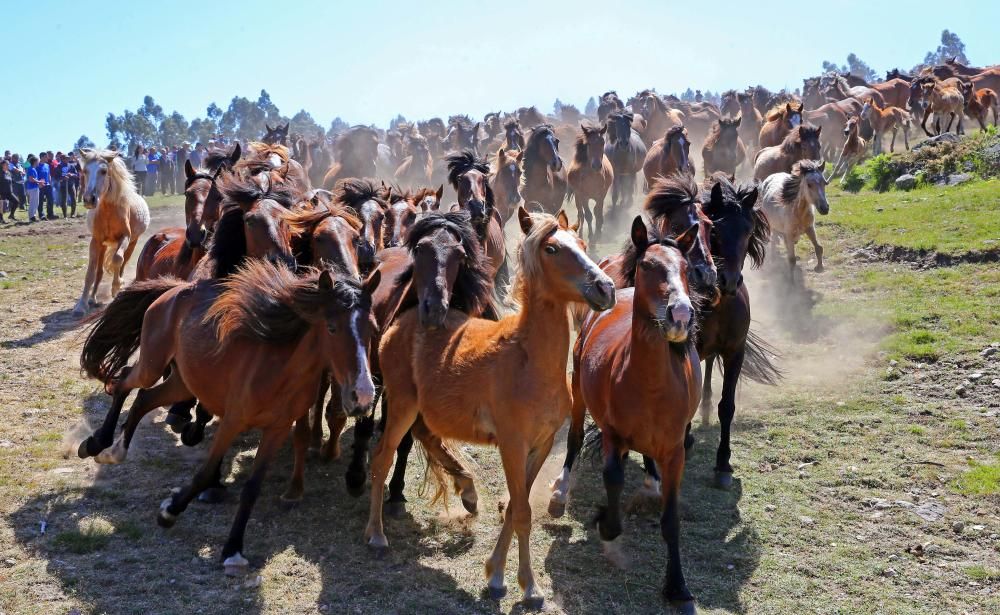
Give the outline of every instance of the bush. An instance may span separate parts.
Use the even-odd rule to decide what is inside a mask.
[[[866,183],[865,178],[862,174],[860,166],[854,166],[846,173],[844,175],[841,180],[841,186],[844,190],[852,193],[856,193],[860,191]]]
[[[873,183],[873,188],[880,193],[888,190],[902,173],[892,162],[892,157],[888,154],[883,153],[873,157],[868,161],[867,166],[868,176]]]

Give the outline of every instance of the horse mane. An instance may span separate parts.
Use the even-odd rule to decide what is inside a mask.
[[[794,203],[799,197],[799,193],[802,179],[811,173],[820,173],[820,161],[800,160],[793,165],[791,173],[783,180],[781,187],[780,197],[783,203]]]
[[[619,271],[612,278],[617,289],[635,287],[635,270],[644,255],[646,248],[640,251],[631,239],[627,239],[621,251],[622,262]],[[658,244],[678,248],[677,244],[674,239],[665,235],[660,235],[655,225],[646,227],[649,240],[647,246]]]
[[[339,181],[334,189],[335,201],[356,211],[366,202],[374,200],[384,208],[387,204],[383,197],[381,187],[374,179],[366,178],[346,178]]]
[[[292,343],[298,341],[310,327],[310,321],[332,305],[343,310],[349,310],[363,304],[364,298],[360,282],[342,274],[335,273],[332,288],[322,291],[317,282],[321,272],[315,268],[300,276],[286,268],[255,259],[248,262],[222,283],[222,292],[207,310],[203,322],[214,324],[220,349],[234,338],[245,338],[266,343]]]
[[[107,176],[107,185],[104,193],[100,198],[101,205],[106,202],[119,211],[119,215],[127,220],[132,203],[143,199],[135,187],[134,176],[128,168],[120,154],[112,150],[100,150],[80,149],[82,159],[81,168],[85,168],[90,161],[100,158],[104,159],[108,167]]]
[[[590,134],[601,130],[601,127],[588,122],[581,126],[581,133],[577,135],[574,145],[574,161],[580,163],[586,162],[587,158],[587,138]]]
[[[647,195],[643,208],[650,216],[654,222],[670,216],[676,209],[688,206],[698,200],[698,188],[694,179],[686,174],[672,174],[668,177],[659,177],[654,183]]]
[[[211,267],[211,277],[215,279],[224,278],[234,273],[246,257],[247,250],[244,226],[244,210],[236,206],[231,206],[223,210],[212,234],[207,250],[206,258]]]
[[[210,172],[214,173],[218,172],[222,169],[232,170],[233,164],[231,157],[231,153],[223,149],[214,149],[207,152],[202,162],[202,167]]]
[[[360,232],[362,225],[361,221],[352,209],[338,205],[334,205],[327,207],[321,207],[314,210],[302,209],[290,213],[286,220],[292,232],[291,247],[297,263],[304,264],[312,264],[314,260],[312,245],[313,236],[317,228],[321,223],[329,218],[340,218],[356,232]]]
[[[722,132],[722,118],[713,122],[706,137],[703,147],[703,152],[712,152],[720,139]]]
[[[682,133],[687,137],[687,131],[683,124],[675,125],[669,128],[666,132],[664,138],[664,146],[677,136]]]
[[[250,179],[244,179],[233,176],[224,179],[220,188],[223,198],[223,206],[236,206],[246,211],[252,208],[254,204],[264,199],[270,199],[289,210],[301,201],[301,196],[298,191],[290,186],[282,184],[272,184],[266,192],[255,182]]]
[[[485,175],[489,175],[489,167],[486,161],[469,150],[465,150],[460,152],[448,155],[446,158],[448,173],[448,181],[457,191],[459,178],[466,173],[473,170],[479,171]]]
[[[786,155],[795,155],[797,149],[801,148],[802,142],[802,128],[805,126],[801,124],[791,130],[785,137],[779,147],[782,153]]]
[[[486,268],[486,264],[480,244],[467,212],[460,211],[444,213],[433,212],[419,218],[409,230],[405,244],[406,248],[412,252],[420,240],[443,229],[454,235],[459,241],[466,255],[465,263],[459,269],[453,286],[449,308],[468,314],[483,314],[492,303],[493,283]],[[412,280],[414,266],[411,258],[410,264],[397,278],[397,285],[404,286]],[[416,295],[408,293],[397,313],[416,306]]]
[[[804,110],[801,102],[797,103],[797,108],[795,102],[779,102],[770,108],[765,115],[766,121],[777,121],[781,119],[786,115],[787,109],[787,105],[792,104],[792,112],[797,112],[801,114]]]
[[[752,269],[758,269],[763,265],[766,254],[766,250],[771,235],[769,222],[759,200],[754,205],[751,215],[752,225],[751,234],[748,241],[747,255],[751,260]],[[754,182],[735,184],[724,174],[713,174],[713,182],[704,188],[705,192],[701,195],[703,202],[707,202],[711,199],[708,193],[717,183],[720,187],[723,195],[723,203],[728,208],[742,208],[741,202],[758,188]]]
[[[248,143],[249,153],[255,158],[260,160],[268,158],[272,154],[277,155],[281,160],[283,164],[288,163],[290,156],[289,150],[286,146],[279,144],[269,144],[257,141],[252,141]]]
[[[521,305],[525,304],[528,298],[527,294],[531,280],[541,275],[540,245],[548,237],[559,229],[559,223],[554,216],[541,212],[529,214],[533,222],[530,234],[525,237],[520,246],[517,253],[518,271],[512,286],[511,296],[514,302]]]

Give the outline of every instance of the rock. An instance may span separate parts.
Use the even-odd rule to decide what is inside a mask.
[[[243,583],[243,587],[247,589],[251,589],[256,588],[260,586],[262,582],[262,578],[260,575],[256,575],[255,577],[249,578]]]
[[[965,173],[956,173],[948,176],[947,180],[947,184],[952,185],[957,185],[969,181],[974,178],[971,174]]]
[[[955,133],[947,132],[927,139],[913,146],[912,150],[917,151],[923,147],[940,143],[955,143],[959,141],[959,137]]]
[[[804,526],[812,526],[816,523],[815,522],[811,517],[805,516],[801,516],[799,517],[800,523]]]
[[[981,356],[985,357],[989,357],[997,353],[1000,349],[995,346],[990,346],[981,351]]]
[[[3,271],[0,271],[0,279],[7,278],[8,276],[7,272]]]
[[[960,534],[964,531],[965,525],[962,521],[955,521],[952,525],[952,529],[955,533]]]
[[[966,397],[967,393],[967,388],[963,383],[955,387],[955,393],[960,397]]]
[[[996,387],[1000,388],[1000,379],[993,379],[991,382],[992,385]]]
[[[891,367],[895,367],[898,365],[898,361],[896,360],[890,360],[889,362],[889,366]]]
[[[882,571],[882,576],[889,578],[893,578],[899,575],[894,568],[889,567]]]
[[[776,506],[772,504],[767,504],[763,507],[765,511],[772,512],[776,510]]]
[[[895,181],[895,188],[906,191],[912,190],[916,186],[917,178],[911,174],[905,174],[898,177]]]
[[[968,378],[970,381],[975,382],[983,378],[984,374],[980,372],[969,374]]]
[[[912,512],[926,521],[937,521],[944,515],[947,509],[944,505],[934,501],[927,501],[911,509]]]

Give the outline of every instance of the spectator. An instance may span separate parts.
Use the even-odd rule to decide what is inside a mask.
[[[67,205],[69,206],[71,216],[76,218],[76,187],[79,180],[79,168],[75,160],[75,155],[71,152],[68,156],[64,156],[57,170],[58,176],[57,182],[59,191],[58,201],[62,210],[64,219],[67,217]]]
[[[6,209],[8,212],[9,221],[15,221],[14,214],[20,203],[13,191],[13,174],[11,170],[11,162],[8,152],[4,159],[0,163],[0,222],[5,222],[2,212]]]
[[[174,194],[174,170],[173,153],[167,147],[163,147],[158,170],[159,178],[159,183],[161,194],[166,196],[169,190],[170,194]]]
[[[51,171],[49,163],[50,157],[47,152],[41,152],[37,161],[36,183],[38,187],[38,218],[45,220],[55,220],[54,205],[54,192],[52,184]],[[46,206],[43,212],[43,204]]]
[[[154,196],[158,180],[157,174],[159,165],[159,154],[156,147],[151,147],[149,151],[148,158],[146,180],[146,184],[143,193],[144,196]]]
[[[21,209],[27,209],[28,205],[28,201],[25,187],[26,175],[26,171],[20,159],[20,155],[15,153],[11,156],[10,161],[11,165],[10,170],[12,174],[13,182],[13,192],[20,203]]]
[[[201,167],[204,161],[205,147],[201,142],[197,142],[195,149],[190,155],[190,159],[193,167],[197,169]]]
[[[26,172],[26,178],[25,189],[27,194],[28,206],[29,222],[33,223],[38,221],[40,184],[38,174],[38,158],[29,153],[28,160],[29,167]]]
[[[179,194],[183,194],[186,180],[185,171],[185,164],[189,157],[190,151],[190,143],[185,141],[175,150],[174,169],[174,185],[175,193]]]
[[[143,146],[137,145],[135,149],[135,157],[133,163],[133,170],[135,177],[136,187],[140,194],[144,194],[145,183],[146,179],[148,163],[148,157]]]

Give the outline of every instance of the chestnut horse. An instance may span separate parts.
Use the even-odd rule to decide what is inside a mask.
[[[933,113],[935,117],[935,134],[942,134],[941,117],[948,115],[948,122],[943,131],[950,131],[953,120],[958,119],[957,131],[960,135],[964,133],[963,121],[965,104],[965,97],[960,84],[950,83],[933,79],[921,83],[923,97],[928,102],[922,118],[921,127],[928,137],[934,136],[926,126],[928,117]]]
[[[516,118],[510,118],[504,125],[504,142],[508,150],[524,150],[526,145],[525,138]]]
[[[737,168],[746,161],[746,149],[742,140],[739,135],[739,130],[742,120],[742,116],[738,114],[735,118],[723,117],[716,121],[709,133],[702,148],[703,170],[706,177],[710,177],[714,172],[722,172],[734,177]]]
[[[351,177],[338,182],[335,188],[335,202],[352,209],[362,221],[361,240],[357,250],[359,264],[364,274],[372,270],[376,263],[376,255],[384,246],[384,233],[385,211],[388,206],[380,186],[373,179],[363,179]]]
[[[140,237],[145,231],[150,221],[150,212],[144,198],[136,191],[134,178],[118,152],[110,150],[96,150],[83,147],[80,151],[81,181],[83,186],[82,201],[87,210],[87,226],[91,234],[88,264],[82,293],[73,310],[74,315],[81,316],[97,304],[96,298],[103,273],[106,269],[113,277],[111,292],[112,297],[118,293],[121,287],[121,277]]]
[[[873,99],[865,100],[860,113],[860,118],[869,122],[872,127],[874,135],[873,140],[873,152],[877,154],[882,153],[883,149],[882,139],[884,134],[891,130],[892,136],[890,147],[890,151],[894,151],[894,146],[897,133],[901,128],[906,149],[910,149],[908,135],[911,123],[911,117],[909,112],[902,108],[893,106],[883,108]]]
[[[171,527],[196,496],[219,483],[223,458],[237,436],[253,428],[263,432],[251,475],[243,489],[237,516],[220,555],[227,574],[245,574],[249,563],[243,555],[245,529],[268,467],[286,439],[294,421],[304,416],[313,402],[321,375],[328,369],[343,386],[344,409],[349,415],[365,413],[375,394],[367,359],[373,326],[370,295],[380,276],[374,275],[365,286],[348,276],[321,271],[299,278],[288,269],[253,260],[222,284],[161,278],[132,285],[117,297],[93,324],[83,348],[80,364],[87,374],[103,382],[119,412],[129,392],[139,388],[122,435],[116,441],[109,456],[121,462],[140,418],[157,407],[195,396],[221,420],[207,458],[188,486],[162,502],[157,520],[162,527]],[[137,346],[140,354],[131,368],[126,363]],[[157,384],[169,366],[170,376]],[[295,438],[296,448],[306,444]]]
[[[694,176],[695,168],[689,157],[691,143],[686,130],[683,125],[677,125],[670,128],[662,139],[656,140],[648,150],[643,166],[643,173],[646,181],[647,189],[651,189],[657,177],[668,177],[672,174],[679,173]]]
[[[607,116],[608,138],[605,148],[605,155],[611,163],[614,173],[611,194],[611,204],[613,209],[621,208],[627,211],[632,207],[636,191],[636,176],[642,169],[647,150],[638,132],[632,128],[634,114],[623,111],[614,111]]]
[[[489,184],[494,193],[496,207],[503,225],[507,222],[522,202],[521,191],[521,184],[523,151],[517,150],[510,150],[501,145],[497,152],[489,179]]]
[[[376,159],[378,155],[378,133],[373,129],[366,126],[355,126],[338,136],[334,144],[334,162],[327,171],[323,179],[322,187],[331,190],[340,179],[374,177],[376,173]]]
[[[607,495],[607,507],[601,506],[596,522],[605,551],[619,547],[622,525],[620,500],[624,484],[624,457],[633,449],[655,460],[663,477],[661,531],[669,549],[663,596],[681,612],[694,613],[694,599],[684,582],[679,551],[679,498],[685,458],[685,437],[688,425],[697,412],[702,386],[701,364],[694,343],[697,318],[695,304],[689,296],[685,255],[695,243],[699,230],[695,225],[674,240],[649,231],[639,215],[632,224],[631,241],[624,264],[630,284],[617,292],[617,305],[604,313],[592,313],[584,322],[573,350],[571,434],[581,434],[587,409],[601,430],[604,483]],[[562,516],[569,484],[569,472],[565,468],[549,506],[552,516]],[[567,458],[576,455],[582,439],[575,436],[568,445]]]
[[[786,136],[796,127],[802,123],[803,105],[789,102],[768,112],[766,121],[760,129],[758,140],[761,148],[780,145]]]
[[[794,248],[804,232],[814,246],[817,264],[814,271],[823,272],[823,248],[816,237],[814,210],[825,216],[829,213],[829,205],[825,193],[825,188],[829,181],[823,175],[826,162],[803,160],[794,164],[791,173],[776,173],[771,175],[760,184],[760,204],[769,222],[774,246],[779,235],[784,239],[791,275],[794,275],[796,259]]]
[[[458,196],[457,208],[469,213],[471,221],[481,245],[488,272],[495,285],[494,289],[499,300],[509,282],[503,222],[495,206],[495,198],[488,179],[489,170],[486,162],[469,150],[447,156],[448,179]]]
[[[397,189],[390,192],[387,200],[389,204],[385,210],[385,247],[396,247],[402,245],[405,241],[406,235],[417,219],[421,211],[414,198],[408,191],[404,193]]]
[[[598,126],[584,123],[574,145],[574,155],[569,167],[567,176],[570,189],[577,206],[577,223],[581,224],[585,219],[588,229],[590,242],[596,241],[603,229],[603,216],[604,201],[614,179],[614,172],[611,163],[605,155],[605,141],[606,125]],[[590,205],[590,200],[594,200],[594,212],[592,216]],[[594,221],[596,216],[596,233]]]
[[[394,178],[404,186],[428,185],[432,182],[433,163],[426,139],[418,134],[406,139],[407,155],[395,170]]]
[[[988,113],[992,110],[995,128],[997,126],[998,108],[998,97],[996,92],[989,88],[972,89],[976,86],[970,83],[968,87],[966,109],[966,114],[977,121],[980,125],[981,129],[985,131],[988,123]]]
[[[563,163],[558,151],[559,141],[555,134],[551,125],[542,124],[532,128],[526,142],[522,159],[524,176],[523,199],[527,202],[538,202],[545,212],[553,213],[561,208],[567,192],[567,181]]]
[[[860,119],[859,115],[850,116],[844,129],[844,134],[846,139],[834,169],[831,175],[831,178],[843,172],[844,176],[841,181],[843,185],[847,173],[853,166],[860,163],[865,154],[867,146],[866,140],[859,135]]]
[[[783,172],[790,172],[793,164],[801,159],[817,159],[821,158],[820,136],[822,127],[817,127],[810,124],[801,124],[788,133],[780,145],[762,148],[756,155],[754,163],[754,179],[758,181],[762,180],[772,173]]]
[[[370,546],[380,550],[388,547],[382,520],[382,494],[393,453],[409,428],[420,416],[431,433],[443,438],[499,446],[510,498],[500,535],[486,566],[490,595],[495,599],[505,595],[504,570],[511,539],[516,531],[519,555],[518,578],[527,606],[540,608],[544,598],[535,580],[530,555],[531,508],[528,497],[534,481],[551,448],[554,436],[569,414],[571,402],[565,376],[570,334],[566,308],[570,302],[586,302],[595,310],[608,310],[615,304],[614,284],[586,254],[585,245],[570,227],[566,215],[530,214],[521,206],[517,218],[526,237],[519,252],[518,276],[514,292],[522,310],[495,323],[450,310],[441,329],[424,330],[413,310],[403,313],[382,337],[379,352],[385,387],[394,404],[372,462],[371,509],[364,536]]]

